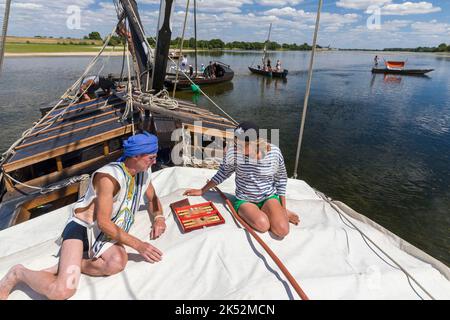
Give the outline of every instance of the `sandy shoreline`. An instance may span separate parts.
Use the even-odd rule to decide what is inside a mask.
[[[69,56],[95,56],[99,53],[97,52],[52,52],[48,53],[5,53],[5,57],[56,57],[60,56],[64,57]],[[108,56],[122,56],[123,52],[116,51],[114,52],[104,52],[103,55]]]
[[[10,53],[6,52],[4,57],[57,57],[80,56],[96,56],[100,50],[99,51],[85,52],[42,52],[20,53]],[[104,52],[102,55],[107,56],[122,56],[124,51],[120,50],[114,51],[113,52],[109,51]],[[192,49],[187,49],[182,51],[184,53],[188,53],[196,51]],[[202,51],[201,49],[197,51]]]

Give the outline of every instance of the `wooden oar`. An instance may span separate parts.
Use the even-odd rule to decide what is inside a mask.
[[[231,202],[221,190],[217,187],[215,187],[216,190],[224,200],[230,209],[235,219],[239,221],[239,223],[245,227],[245,228],[256,240],[265,250],[280,269],[286,277],[290,283],[302,300],[309,300],[308,296],[305,293],[295,279],[276,255],[270,248],[256,233],[237,213],[234,208]]]

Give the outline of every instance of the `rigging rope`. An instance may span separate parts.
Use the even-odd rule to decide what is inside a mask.
[[[178,80],[179,76],[180,64],[180,58],[181,60],[183,56],[182,53],[183,48],[185,31],[187,23],[187,19],[188,15],[189,7],[190,0],[187,0],[185,17],[184,19],[184,23],[183,27],[182,36],[180,40],[180,55],[178,59],[176,73],[176,77],[174,86],[173,91],[173,98],[175,98],[175,94]],[[173,61],[170,57],[169,58]]]
[[[5,48],[6,42],[6,38],[9,21],[9,17],[11,2],[11,0],[6,0],[5,5],[5,10],[3,23],[1,39],[0,44],[0,75],[1,73],[3,64],[4,56],[6,50]]]
[[[132,130],[132,135],[135,135],[134,120],[133,100],[132,93],[131,72],[129,60],[128,43],[127,41],[126,45],[127,51],[126,57],[127,63],[128,78],[127,89],[127,97],[126,108],[124,112],[122,117],[122,121],[126,120],[129,114],[131,114]]]
[[[239,123],[230,115],[226,112],[209,97],[199,86],[198,89],[208,100],[209,101],[217,108],[223,113],[236,125]],[[183,75],[189,80],[191,84],[196,85],[188,75],[182,70],[180,70]],[[170,56],[169,58],[174,64],[175,62]]]
[[[68,106],[63,109],[60,113],[52,118],[53,119],[48,119],[51,113],[63,103],[65,99],[70,97],[69,94],[75,90],[81,83],[82,81],[96,63],[108,44],[117,27],[117,24],[111,32],[105,42],[99,53],[94,57],[85,70],[81,77],[78,78],[75,82],[61,97],[58,103],[42,117],[39,121],[34,124],[32,128],[26,130],[19,139],[14,142],[7,151],[5,151],[0,159],[0,167],[4,163],[9,155],[13,154],[14,148],[22,142],[26,138],[32,133],[32,131],[42,124],[44,123],[48,123],[49,120],[53,122],[60,118],[66,111],[70,107],[75,103],[78,99],[77,95],[74,96]],[[86,93],[86,89],[82,94]],[[43,130],[40,130],[38,133]]]
[[[14,178],[12,176],[5,172],[3,172],[4,176],[11,180],[17,184],[18,184],[31,189],[37,190],[42,194],[44,194],[58,190],[79,182],[86,180],[90,177],[88,174],[84,174],[79,176],[72,177],[67,180],[63,183],[52,185],[45,187],[38,187],[26,184],[26,183],[21,182]]]
[[[215,189],[226,203],[230,210],[235,220],[239,221],[240,225],[244,226],[245,230],[252,235],[255,240],[260,244],[269,255],[279,268],[288,280],[299,296],[303,300],[309,300],[309,298],[306,294],[302,289],[296,280],[277,256],[270,248],[259,236],[239,215],[234,208],[233,204],[231,202],[223,192],[216,186]]]
[[[344,215],[338,207],[334,204],[332,199],[322,193],[315,190],[316,194],[325,201],[337,212],[341,219],[344,224],[353,229],[359,232],[363,239],[371,250],[387,264],[392,267],[395,268],[381,257],[368,245],[367,241],[371,243],[375,248],[381,252],[391,261],[397,266],[396,268],[402,271],[406,276],[408,281],[413,280],[417,284],[419,288],[433,300],[435,300],[434,296],[431,295],[414,277],[393,258],[383,250],[370,238],[359,228],[348,218]],[[411,287],[416,294],[423,300],[423,299],[417,292],[410,284]],[[351,226],[346,225],[348,224],[342,220],[345,219]]]
[[[319,3],[317,13],[315,28],[314,36],[313,40],[311,56],[309,68],[308,78],[305,95],[301,125],[298,142],[297,149],[293,178],[296,179],[297,175],[300,153],[303,137],[304,128],[306,119],[306,115],[308,104],[311,86],[313,70],[314,60],[316,49],[317,39],[320,23],[320,16],[323,3],[323,0],[319,0]]]

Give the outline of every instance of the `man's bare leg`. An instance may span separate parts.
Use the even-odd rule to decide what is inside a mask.
[[[0,299],[7,299],[10,293],[17,284],[23,282],[35,291],[51,299],[69,299],[76,291],[80,276],[80,268],[83,251],[83,245],[82,241],[74,239],[64,241],[61,249],[61,253],[58,276],[50,272],[44,271],[34,271],[26,268],[21,265],[17,265],[10,269],[8,273],[0,282]]]
[[[104,252],[98,259],[83,259],[81,266],[81,272],[88,275],[93,276],[106,276],[115,274],[120,272],[124,269],[126,265],[128,260],[128,256],[123,245],[116,244]]]

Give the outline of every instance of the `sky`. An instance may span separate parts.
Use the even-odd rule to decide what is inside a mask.
[[[378,49],[396,47],[436,46],[442,43],[450,44],[450,0],[324,0],[321,16],[318,43],[323,46],[330,46],[336,48],[357,48]],[[226,42],[235,41],[265,41],[270,23],[273,23],[271,40],[281,43],[312,43],[318,0],[197,0],[197,19],[198,39],[206,39],[219,38]],[[99,31],[103,37],[110,33],[117,18],[112,0],[12,0],[8,35],[21,36],[44,36],[81,38],[92,31]],[[139,10],[147,35],[156,35],[160,0],[137,0]],[[173,38],[181,34],[187,0],[177,0],[172,18]],[[189,9],[186,38],[193,36],[193,0]],[[5,0],[0,0],[0,14],[2,23]]]

